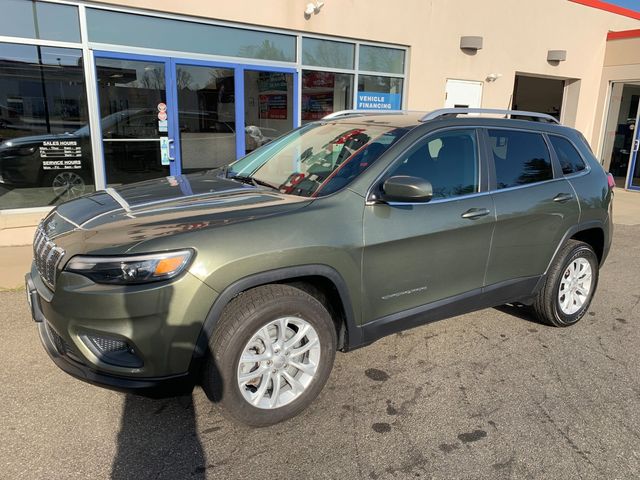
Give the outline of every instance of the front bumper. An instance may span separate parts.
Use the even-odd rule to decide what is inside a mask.
[[[72,331],[76,328],[72,321],[67,323],[61,322],[61,316],[55,315],[50,319],[42,307],[46,306],[48,311],[52,312],[52,302],[40,295],[36,286],[36,282],[40,283],[36,273],[32,272],[26,275],[25,281],[28,299],[31,309],[32,316],[37,326],[42,344],[49,356],[59,368],[74,377],[85,382],[107,388],[152,397],[163,397],[179,395],[189,393],[194,387],[198,374],[197,365],[192,361],[181,373],[155,376],[144,376],[145,368],[135,370],[142,373],[135,374],[133,369],[125,374],[107,371],[111,367],[104,365],[96,364],[95,359],[88,358],[78,346],[80,340],[69,333],[69,327],[73,324]]]

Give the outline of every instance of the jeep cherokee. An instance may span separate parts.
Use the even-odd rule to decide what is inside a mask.
[[[440,110],[425,114],[342,112],[294,130],[221,169],[105,189],[55,207],[37,229],[34,244],[34,263],[26,278],[28,298],[45,349],[60,368],[81,380],[115,389],[152,395],[177,394],[200,383],[209,398],[235,419],[258,427],[293,417],[309,405],[322,389],[332,369],[335,353],[361,347],[391,333],[460,314],[508,303],[529,305],[541,321],[558,328],[575,324],[587,311],[611,242],[612,183],[580,133],[541,113],[500,111],[497,119],[484,110]]]

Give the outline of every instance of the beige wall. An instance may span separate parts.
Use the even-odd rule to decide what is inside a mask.
[[[600,89],[607,31],[638,28],[639,21],[563,0],[403,0],[395,3],[385,0],[326,0],[321,12],[306,20],[303,13],[308,0],[236,0],[232,2],[197,0],[178,2],[171,0],[106,0],[107,3],[308,32],[405,45],[411,46],[410,55],[407,107],[411,109],[431,109],[443,106],[446,78],[484,81],[489,73],[503,74],[497,81],[484,84],[483,107],[505,108],[509,106],[516,72],[581,80],[575,124],[594,144],[596,103]],[[484,48],[472,57],[458,49],[461,35],[480,35],[484,37]],[[567,60],[554,67],[545,60],[548,49],[567,49]]]
[[[602,151],[607,138],[612,135],[611,128],[615,128],[615,122],[610,122],[610,127],[608,133],[605,125],[611,87],[611,82],[623,82],[640,81],[640,38],[612,40],[607,43],[601,79],[595,116],[595,123],[596,127],[593,135],[596,155],[607,167],[609,159],[603,158]]]

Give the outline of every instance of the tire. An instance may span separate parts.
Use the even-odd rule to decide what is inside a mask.
[[[599,272],[599,262],[591,246],[583,242],[570,240],[562,247],[548,273],[545,284],[537,296],[533,304],[533,309],[538,319],[542,322],[555,327],[566,327],[577,323],[587,311],[597,287]],[[587,278],[591,279],[587,283]]]
[[[260,427],[271,425],[292,418],[312,403],[324,386],[331,372],[336,350],[337,338],[334,323],[326,308],[312,296],[297,288],[287,285],[276,284],[257,287],[238,296],[227,305],[209,342],[209,353],[205,363],[202,386],[209,399],[220,404],[224,414],[244,424]],[[246,359],[251,358],[240,363],[242,355]]]

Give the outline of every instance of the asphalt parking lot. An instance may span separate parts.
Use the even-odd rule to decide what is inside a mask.
[[[348,354],[339,354],[329,384],[311,408],[287,423],[257,430],[233,424],[222,416],[198,388],[191,397],[151,400],[108,391],[76,381],[56,368],[41,347],[22,291],[0,292],[0,340],[0,479],[63,479],[300,478],[376,479],[407,478],[559,478],[638,478],[640,474],[640,286],[640,226],[616,226],[613,251],[601,274],[599,290],[587,316],[572,329],[556,329],[537,324],[524,312],[508,308],[486,310],[398,334]]]

